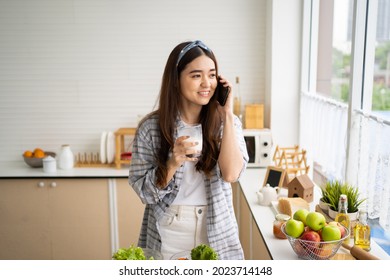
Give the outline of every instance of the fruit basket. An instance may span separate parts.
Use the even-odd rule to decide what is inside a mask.
[[[299,258],[310,260],[325,260],[330,258],[335,255],[345,239],[349,237],[350,233],[349,230],[345,227],[346,232],[345,236],[338,240],[332,241],[321,241],[319,242],[304,240],[297,238],[292,237],[287,234],[285,230],[285,223],[280,230],[286,235],[289,242],[292,248]]]
[[[44,152],[44,157],[40,158],[32,157],[28,157],[24,155],[23,156],[25,163],[31,167],[36,168],[43,167],[43,158],[47,156],[50,156],[55,157],[56,155],[56,153],[47,151]]]

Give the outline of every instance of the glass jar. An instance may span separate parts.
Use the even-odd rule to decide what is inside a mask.
[[[46,173],[51,173],[56,172],[56,162],[55,158],[51,156],[46,156],[48,157],[43,158],[43,171]]]
[[[281,229],[282,225],[290,219],[290,216],[285,214],[277,214],[273,223],[273,233],[276,238],[283,239],[287,239],[287,238]]]
[[[71,150],[69,145],[62,145],[61,150],[61,152],[59,158],[59,168],[64,170],[68,170],[73,168],[74,166],[74,156]]]

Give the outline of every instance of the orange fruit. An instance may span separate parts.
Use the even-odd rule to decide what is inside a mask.
[[[38,148],[37,147],[34,151],[34,153],[33,153],[35,158],[41,158],[45,157],[45,153],[42,149]]]
[[[33,157],[33,152],[28,150],[27,150],[22,154],[26,157]]]
[[[35,148],[33,152],[34,154],[38,152],[39,153],[40,152],[44,152],[43,149],[39,148]]]

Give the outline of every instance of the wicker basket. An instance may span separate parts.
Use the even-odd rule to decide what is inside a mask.
[[[345,228],[346,232],[345,236],[339,240],[333,241],[324,241],[318,242],[303,240],[289,236],[285,231],[285,223],[280,230],[286,235],[289,242],[294,251],[298,256],[300,258],[310,260],[324,260],[328,259],[332,257],[336,254],[342,243],[350,234],[349,229]]]

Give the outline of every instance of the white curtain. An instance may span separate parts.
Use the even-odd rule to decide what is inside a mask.
[[[347,168],[346,163],[348,107],[344,104],[333,101],[316,94],[302,93],[301,98],[300,121],[300,144],[302,148],[307,150],[308,157],[320,165],[325,176],[329,179],[335,179],[344,180],[360,189],[361,198],[367,198],[366,205],[370,219],[379,218],[379,222],[385,230],[390,231],[390,123],[382,121],[360,112],[355,112],[352,117],[350,151]]]
[[[308,158],[314,161],[321,166],[323,174],[330,179],[336,179],[343,180],[345,172],[347,119],[348,112],[347,108],[344,104],[327,99],[317,94],[304,93],[301,95],[300,124],[300,144],[302,148],[307,150]]]
[[[367,197],[367,207],[369,218],[379,218],[380,225],[386,230],[390,230],[390,124],[360,112],[354,112],[353,117],[352,130],[353,140],[351,144],[352,151],[354,151],[353,158],[349,164],[347,176],[347,180],[358,186],[364,196]]]

